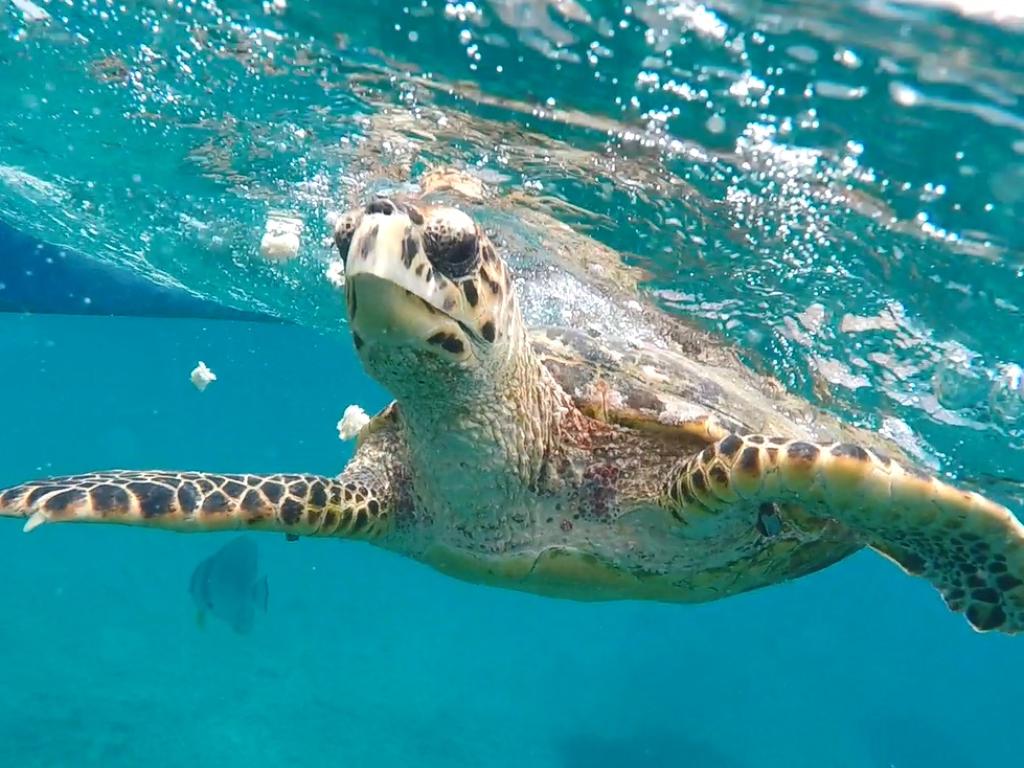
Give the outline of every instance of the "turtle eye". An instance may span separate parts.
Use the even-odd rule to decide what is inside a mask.
[[[466,213],[454,208],[439,208],[430,213],[423,228],[424,251],[435,270],[450,279],[456,280],[470,274],[477,265],[479,258],[479,236],[475,223]]]
[[[334,240],[340,255],[343,262],[347,263],[348,254],[354,233],[361,219],[361,215],[357,212],[348,212],[339,217],[335,224],[334,233]]]

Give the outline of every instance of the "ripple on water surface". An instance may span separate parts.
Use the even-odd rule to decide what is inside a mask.
[[[328,217],[372,192],[415,188],[423,170],[443,162],[469,168],[497,222],[528,245],[536,234],[515,210],[548,213],[616,250],[639,271],[653,301],[737,340],[754,364],[843,415],[888,431],[922,456],[967,480],[1024,478],[1024,401],[1020,331],[1024,302],[1024,62],[1019,55],[1023,15],[1004,4],[932,0],[851,3],[658,0],[634,3],[517,0],[453,3],[160,2],[127,7],[108,2],[14,2],[0,12],[0,101],[17,106],[17,117],[0,124],[0,216],[38,237],[222,302],[333,330],[344,324],[343,304],[328,279]],[[579,287],[573,307],[593,313],[602,300]]]

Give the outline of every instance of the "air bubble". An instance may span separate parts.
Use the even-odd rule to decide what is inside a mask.
[[[909,107],[918,105],[922,99],[921,94],[911,87],[899,82],[892,82],[889,88],[891,98],[898,104]]]
[[[1024,370],[1018,364],[1005,364],[1000,367],[998,375],[994,379],[989,395],[989,407],[994,418],[1008,426],[1014,426],[1024,424]]]
[[[706,127],[708,131],[714,134],[720,134],[724,132],[726,128],[725,118],[718,114],[710,116],[706,122]]]
[[[861,66],[861,59],[856,53],[848,49],[842,49],[837,51],[834,57],[837,62],[850,69],[855,69]]]
[[[943,360],[936,368],[932,381],[933,392],[941,405],[950,410],[957,410],[976,407],[984,401],[987,395],[989,383],[988,376],[983,368],[973,365],[970,360],[958,355]]]

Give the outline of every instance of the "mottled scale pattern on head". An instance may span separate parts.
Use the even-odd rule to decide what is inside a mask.
[[[296,535],[374,538],[388,532],[390,508],[359,476],[337,480],[306,474],[240,475],[185,472],[108,471],[26,483],[0,492],[0,516],[28,517],[27,529],[49,522],[89,522],[142,525],[186,531],[238,529],[278,530]]]
[[[788,501],[820,517],[831,518],[852,530],[862,541],[901,566],[908,573],[930,580],[952,610],[962,612],[977,631],[1024,632],[1024,526],[1009,510],[977,494],[959,490],[927,474],[862,447],[848,443],[824,444],[759,435],[730,435],[678,464],[666,486],[660,503],[682,527],[684,535],[713,535],[716,529],[733,521],[737,510],[763,509],[763,505]],[[763,525],[764,521],[751,515],[750,525]]]
[[[339,250],[346,259],[348,309],[357,348],[374,376],[387,378],[387,372],[374,370],[374,363],[382,367],[399,345],[406,351],[426,351],[467,363],[484,363],[491,354],[501,358],[500,347],[505,339],[521,334],[522,324],[509,267],[498,255],[484,231],[467,214],[455,208],[440,206],[419,206],[411,202],[377,199],[361,210],[347,212],[336,221],[335,238]],[[400,302],[382,293],[379,280],[391,285],[405,293]],[[373,300],[373,315],[363,314],[360,309]]]

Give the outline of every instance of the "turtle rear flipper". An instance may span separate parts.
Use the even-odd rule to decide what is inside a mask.
[[[299,535],[374,538],[388,530],[389,508],[384,486],[374,484],[361,472],[359,477],[334,479],[311,475],[225,475],[195,472],[156,472],[110,471],[35,481],[0,491],[0,516],[27,518],[24,528],[26,533],[45,523],[82,522],[132,525],[189,532],[243,529],[278,531]]]
[[[758,435],[730,435],[678,464],[659,501],[680,523],[697,531],[729,521],[731,510],[752,510],[765,503],[788,502],[800,505],[811,514],[835,520],[851,529],[863,542],[901,566],[908,573],[928,579],[941,592],[951,610],[965,613],[968,622],[978,631],[1024,632],[1024,526],[1008,509],[977,494],[959,490],[931,476],[853,444],[824,445]]]

